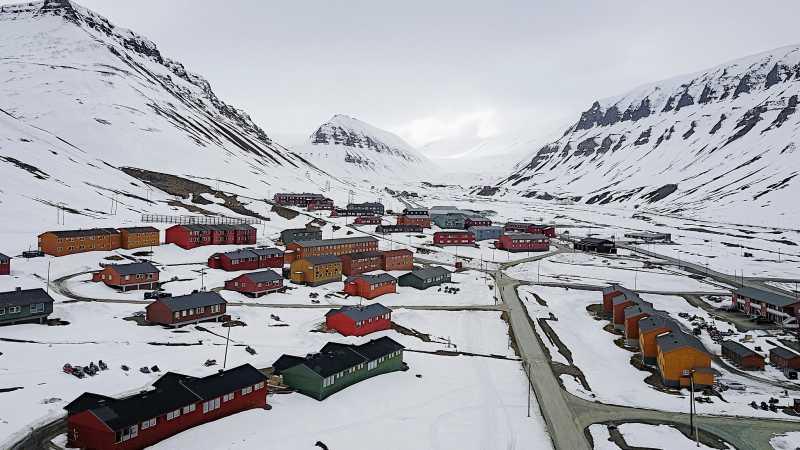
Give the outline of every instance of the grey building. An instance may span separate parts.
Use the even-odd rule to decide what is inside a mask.
[[[460,213],[449,213],[445,214],[432,216],[432,221],[438,226],[443,229],[464,229],[464,227],[466,216]]]
[[[37,321],[42,324],[53,311],[53,305],[54,301],[42,288],[30,289],[25,289],[17,288],[13,291],[0,293],[0,325],[6,325],[24,322]]]
[[[362,203],[350,203],[346,205],[347,210],[356,211],[362,214],[367,214],[384,215],[385,211],[385,208],[383,204],[378,202],[366,202]]]
[[[322,239],[322,230],[315,227],[308,228],[286,229],[281,232],[281,240],[285,246],[292,242],[298,242],[312,240],[318,240]]]
[[[503,234],[504,230],[502,226],[473,226],[468,229],[468,231],[472,232],[475,237],[475,241],[480,241],[496,239],[500,238]]]
[[[406,274],[402,275],[398,278],[398,286],[407,286],[422,290],[426,289],[432,286],[436,286],[451,281],[451,272],[444,268],[436,266],[415,270]]]

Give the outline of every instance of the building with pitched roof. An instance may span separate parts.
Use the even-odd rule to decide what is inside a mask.
[[[287,251],[292,251],[291,258],[287,256],[287,260],[291,260],[305,258],[311,256],[320,256],[327,255],[340,256],[346,254],[361,252],[374,251],[378,251],[378,240],[370,236],[353,237],[332,239],[316,240],[310,240],[290,243],[286,245]]]
[[[352,211],[356,211],[361,214],[372,214],[380,216],[385,214],[385,207],[382,203],[378,202],[364,202],[362,203],[348,203],[346,207],[347,209]]]
[[[667,315],[660,315],[656,314],[639,321],[639,348],[641,352],[643,362],[647,364],[655,364],[657,359],[658,351],[656,338],[660,335],[668,333],[672,331],[680,331],[679,325]]]
[[[739,368],[743,370],[764,370],[765,362],[765,358],[760,354],[736,341],[728,339],[722,342],[721,347],[722,356],[730,361]]]
[[[160,246],[160,232],[157,228],[150,226],[145,226],[141,227],[127,227],[119,228],[121,249],[131,249],[154,246]]]
[[[475,235],[468,231],[447,231],[438,231],[433,233],[433,241],[434,245],[443,246],[475,246]]]
[[[556,233],[554,225],[539,224],[523,222],[507,222],[504,227],[506,232],[518,232],[536,234],[542,234],[550,238],[556,238]]]
[[[787,375],[791,372],[796,372],[800,371],[800,354],[786,348],[778,346],[775,346],[769,350],[769,356],[770,364],[780,369]]]
[[[230,280],[225,281],[225,289],[238,292],[251,297],[259,297],[274,292],[280,291],[284,288],[283,281],[283,277],[279,274],[272,270],[264,270],[240,275]]]
[[[431,217],[428,210],[423,208],[408,208],[404,210],[403,214],[399,215],[396,220],[397,225],[415,225],[424,228],[431,228]]]
[[[615,254],[617,253],[615,242],[607,239],[596,238],[592,237],[586,237],[574,243],[573,246],[575,250],[598,253]]]
[[[192,293],[188,295],[160,298],[146,306],[146,321],[153,323],[175,327],[204,321],[219,320],[225,315],[227,302],[216,292],[201,291]]]
[[[406,274],[402,275],[398,278],[398,286],[408,286],[423,290],[433,286],[437,286],[451,281],[451,272],[443,267],[437,266],[428,267],[414,270]]]
[[[486,240],[499,239],[504,233],[503,227],[499,226],[472,226],[467,229],[475,236],[475,241],[482,241]]]
[[[658,350],[657,363],[663,385],[673,387],[688,387],[691,381],[688,376],[693,376],[694,386],[711,386],[714,382],[714,373],[711,367],[711,356],[700,341],[695,336],[679,331],[674,331],[669,333],[658,336],[656,342]]]
[[[281,376],[284,383],[297,391],[316,399],[321,400],[347,387],[369,378],[382,374],[407,369],[407,365],[403,361],[403,346],[389,337],[382,337],[360,345],[328,343],[317,353],[310,354],[305,357],[283,355],[273,365],[274,373]]]
[[[432,222],[436,224],[439,228],[446,229],[465,229],[465,223],[466,215],[462,213],[446,213],[442,214],[432,215],[431,218]]]
[[[328,255],[322,255],[320,256],[308,256],[304,258],[294,260],[290,266],[290,274],[289,278],[292,283],[299,284],[305,284],[311,286],[317,286],[333,282],[341,281],[342,273],[342,264],[341,260],[338,256]]]
[[[386,271],[408,271],[413,270],[413,251],[406,249],[399,249],[395,250],[382,251],[382,269]]]
[[[342,273],[347,276],[356,275],[381,269],[383,265],[383,253],[374,249],[373,251],[369,251],[345,254],[340,256],[342,263]]]
[[[415,224],[381,224],[376,227],[375,232],[382,234],[405,233],[423,233],[423,227],[419,225]]]
[[[345,336],[363,336],[377,331],[386,330],[391,328],[391,310],[380,303],[372,303],[372,304],[361,306],[346,306],[336,309],[331,309],[326,315],[326,327],[330,330],[335,330]]]
[[[12,258],[4,254],[0,253],[0,275],[10,275],[11,267],[11,262]]]
[[[44,232],[38,236],[38,247],[40,251],[52,256],[61,256],[92,251],[108,251],[121,248],[121,237],[120,232],[112,228],[96,228],[90,229],[51,231]]]
[[[190,249],[207,245],[255,245],[257,238],[257,230],[250,225],[244,224],[218,224],[214,225],[196,224],[179,224],[166,229],[165,234],[165,242],[174,244],[186,249]]]
[[[639,304],[632,305],[624,309],[624,332],[626,345],[634,347],[638,347],[639,343],[639,321],[657,313],[653,308],[651,304],[647,302],[643,302]]]
[[[800,296],[796,295],[790,295],[749,287],[743,287],[738,289],[733,293],[732,300],[732,305],[735,309],[750,315],[763,317],[778,323],[782,323],[790,319],[798,320],[800,316]]]
[[[266,268],[282,268],[284,264],[284,251],[277,248],[245,248],[229,252],[219,253],[215,253],[210,256],[208,260],[208,267],[215,269],[220,269],[228,271],[252,270]]]
[[[53,306],[54,300],[42,288],[30,289],[22,289],[18,287],[15,290],[7,292],[0,292],[0,325],[11,325],[19,323],[35,322],[44,323],[53,311]]]
[[[103,282],[108,286],[125,292],[130,290],[149,289],[158,289],[160,270],[148,261],[141,262],[126,264],[111,264],[107,265],[101,270],[93,274],[92,281],[97,282]]]
[[[119,399],[92,393],[84,393],[64,407],[67,412],[67,446],[74,448],[89,448],[95,450],[126,450],[143,449],[190,428],[247,410],[257,408],[267,408],[267,395],[266,376],[248,364],[200,378],[168,372],[153,383],[153,388]]]
[[[286,229],[281,232],[281,242],[285,245],[295,242],[314,240],[322,240],[322,229],[312,226],[308,226],[310,227],[302,228]]]
[[[520,233],[510,233],[501,236],[495,243],[495,247],[510,252],[539,252],[548,251],[550,247],[550,239],[546,236],[542,234]]]
[[[344,292],[350,295],[362,297],[366,299],[373,299],[382,295],[390,293],[396,293],[397,280],[394,276],[384,273],[379,274],[361,274],[347,277],[344,282]]]

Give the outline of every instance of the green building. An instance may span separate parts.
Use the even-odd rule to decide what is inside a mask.
[[[442,267],[436,266],[432,266],[421,269],[417,269],[403,275],[398,278],[398,286],[413,287],[422,290],[445,283],[451,282],[451,272]]]
[[[54,301],[42,288],[32,289],[25,289],[17,288],[13,291],[0,293],[0,325],[4,325],[29,322],[36,322],[43,323],[53,311],[53,305]]]
[[[403,361],[403,346],[389,337],[384,337],[359,345],[328,343],[317,353],[302,357],[283,355],[273,364],[274,374],[282,376],[284,384],[319,401],[347,387],[374,376],[396,371],[407,370],[408,366]]]

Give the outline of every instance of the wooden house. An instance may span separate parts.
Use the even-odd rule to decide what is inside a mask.
[[[475,246],[475,237],[470,231],[439,231],[434,233],[433,238],[433,244],[441,246]]]
[[[160,298],[146,306],[146,321],[153,323],[175,327],[204,321],[219,320],[225,315],[227,302],[216,292],[209,292],[203,291],[181,296]]]
[[[695,387],[713,386],[714,380],[714,373],[711,368],[711,355],[696,337],[679,331],[674,331],[669,333],[658,336],[656,340],[658,352],[657,357],[657,363],[663,385],[671,387],[686,387],[690,385],[689,373],[693,371],[693,379]]]
[[[396,293],[397,279],[390,274],[382,273],[373,275],[365,274],[351,276],[345,279],[343,291],[349,295],[362,297],[366,299],[372,299],[388,293]]]
[[[377,226],[375,230],[376,233],[384,234],[401,233],[422,233],[424,228],[420,225],[393,224],[383,224]]]
[[[285,245],[295,242],[314,240],[322,240],[322,229],[315,227],[305,227],[307,228],[286,229],[281,232],[281,242]]]
[[[379,251],[366,251],[362,252],[345,254],[340,256],[342,264],[342,273],[347,276],[356,275],[381,269],[383,265],[383,253]]]
[[[398,278],[398,286],[408,286],[423,290],[433,286],[437,286],[451,281],[451,272],[443,267],[436,266],[426,267],[427,268],[413,270],[412,272],[402,275]]]
[[[431,228],[431,218],[427,209],[419,208],[406,208],[402,215],[397,216],[397,225],[416,225],[425,228]]]
[[[656,338],[660,335],[674,331],[680,331],[679,325],[667,316],[657,315],[650,315],[652,316],[639,320],[639,347],[643,362],[648,364],[652,364],[656,363],[658,352]]]
[[[306,258],[310,256],[320,256],[327,255],[338,256],[346,254],[373,251],[378,251],[378,240],[370,236],[355,237],[332,239],[300,241],[301,242],[293,242],[286,245],[287,251],[292,251],[292,259]]]
[[[396,250],[382,251],[382,269],[386,271],[408,271],[413,270],[413,251],[406,249],[400,249]]]
[[[786,374],[800,371],[800,354],[783,347],[775,346],[769,350],[769,356],[770,364],[781,370]]]
[[[32,322],[44,323],[53,311],[53,306],[54,300],[42,288],[30,289],[22,289],[18,287],[15,290],[7,292],[0,292],[0,325],[9,325]]]
[[[120,232],[112,228],[94,228],[96,229],[50,231],[44,232],[38,236],[38,246],[40,251],[52,256],[61,256],[92,251],[109,251],[121,248],[121,237]]]
[[[317,286],[333,282],[341,281],[342,273],[342,264],[341,260],[338,256],[330,255],[323,255],[319,256],[308,256],[304,258],[294,260],[291,264],[290,269],[290,282],[297,284],[305,284],[311,286]]]
[[[208,267],[215,269],[221,269],[227,271],[231,271],[252,270],[266,268],[281,268],[284,264],[284,251],[277,248],[247,248],[229,252],[212,254],[208,260]]]
[[[67,447],[98,450],[133,450],[144,449],[185,430],[246,410],[267,407],[267,377],[248,363],[226,371],[222,370],[201,378],[169,372],[154,382],[152,388],[118,399],[91,393],[84,393],[64,407],[67,412],[66,426]]]
[[[748,315],[766,318],[776,323],[793,322],[795,325],[800,313],[800,296],[783,294],[776,292],[748,287],[743,287],[734,291],[732,298],[732,305],[735,309],[743,312]]]
[[[618,284],[615,283],[608,286],[603,287],[602,291],[603,299],[603,308],[604,312],[611,314],[613,310],[612,306],[612,302],[613,298],[617,296],[623,294],[631,295],[635,294],[631,291]]]
[[[340,308],[330,310],[326,315],[326,328],[330,330],[334,330],[345,336],[363,336],[378,331],[387,330],[391,328],[391,310],[379,303],[373,303],[365,306],[344,306]]]
[[[160,232],[157,228],[150,226],[145,226],[143,227],[127,227],[117,229],[120,233],[121,248],[126,249],[131,249],[155,246],[160,246]]]
[[[610,254],[616,254],[617,252],[615,242],[610,240],[590,237],[579,240],[573,244],[574,249],[579,251]]]
[[[126,264],[113,264],[107,265],[101,270],[93,274],[92,281],[97,282],[102,282],[108,286],[125,292],[130,290],[149,289],[155,289],[159,287],[159,277],[160,271],[151,262],[141,262]]]
[[[387,336],[359,345],[328,343],[317,353],[313,353],[303,357],[283,355],[273,365],[274,374],[281,376],[284,383],[299,392],[318,400],[322,400],[347,387],[369,378],[394,371],[407,370],[407,366],[403,361],[403,346]]]
[[[165,234],[165,242],[174,244],[186,249],[190,249],[207,245],[255,245],[257,238],[257,231],[254,227],[245,224],[235,225],[224,224],[216,225],[186,224],[179,224],[166,229]]]
[[[649,306],[653,306],[650,303],[643,300],[635,293],[625,293],[617,296],[612,299],[612,322],[616,330],[623,330],[625,325],[625,309],[631,306],[645,304]]]
[[[0,253],[0,275],[10,275],[11,269],[11,262],[12,258],[4,254]]]
[[[538,252],[549,251],[550,245],[550,239],[546,236],[541,234],[519,233],[510,233],[501,236],[495,243],[496,248],[511,252]]]
[[[644,302],[630,306],[624,309],[624,333],[626,346],[638,347],[639,343],[639,322],[644,319],[656,313],[651,304],[645,302]]]
[[[765,357],[736,341],[728,339],[722,342],[721,346],[722,356],[730,361],[737,367],[743,370],[764,370],[765,362]]]
[[[243,274],[224,282],[225,289],[238,292],[251,297],[259,297],[270,293],[279,291],[283,289],[283,277],[279,274],[271,270],[261,271]]]
[[[325,210],[331,210],[335,209],[335,205],[333,200],[326,197],[322,197],[322,198],[309,202],[306,208],[308,211]]]

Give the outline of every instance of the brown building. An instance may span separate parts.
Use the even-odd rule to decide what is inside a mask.
[[[332,239],[312,240],[296,242],[292,242],[286,245],[287,252],[286,256],[287,262],[291,263],[293,260],[306,258],[312,256],[318,256],[329,255],[338,256],[346,254],[378,250],[378,239],[368,236],[358,237]]]
[[[714,374],[711,368],[711,357],[697,337],[679,331],[675,331],[656,337],[658,351],[657,362],[663,385],[673,387],[688,387],[693,376],[694,386],[711,386],[714,382]]]
[[[397,216],[396,225],[418,226],[424,228],[431,228],[431,220],[430,216],[416,215],[408,215],[404,214],[404,215]]]
[[[141,262],[137,263],[125,264],[118,265],[114,264],[105,266],[103,269],[93,274],[92,281],[105,283],[106,285],[123,291],[143,289],[156,289],[159,285],[159,270],[149,262]]]
[[[776,346],[770,349],[769,354],[770,364],[782,370],[786,375],[790,372],[795,372],[800,371],[800,355],[792,351],[785,348]]]
[[[655,312],[650,304],[646,303],[641,303],[643,304],[633,305],[624,309],[624,328],[626,345],[637,347],[639,344],[639,321],[652,315],[655,313]]]
[[[124,249],[131,249],[154,246],[160,246],[160,231],[154,227],[146,226],[148,227],[127,227],[118,229],[121,237],[121,247]]]
[[[290,267],[290,282],[297,284],[305,284],[311,286],[317,286],[333,282],[337,282],[341,281],[342,273],[342,264],[341,260],[338,256],[328,255],[311,256],[293,261]]]
[[[121,236],[120,232],[112,228],[97,228],[95,229],[52,231],[44,232],[38,236],[38,245],[39,249],[46,254],[53,256],[61,256],[92,251],[108,251],[121,248]]]
[[[730,361],[739,368],[745,370],[764,370],[765,362],[765,357],[738,342],[731,340],[726,340],[721,343],[722,356]]]
[[[219,320],[225,315],[227,302],[217,292],[196,292],[189,295],[161,298],[148,305],[146,309],[146,321],[169,326],[181,326],[186,324],[212,320]]]
[[[643,362],[653,365],[656,361],[658,353],[656,338],[660,335],[674,331],[680,331],[679,326],[673,320],[668,317],[655,315],[639,320],[639,346],[641,353]]]
[[[403,249],[384,251],[382,256],[383,262],[383,270],[389,271],[398,270],[413,270],[413,253],[411,250]]]
[[[380,270],[382,269],[383,255],[381,251],[367,251],[356,253],[346,254],[341,256],[342,268],[342,273],[347,276],[351,276],[373,271]]]

